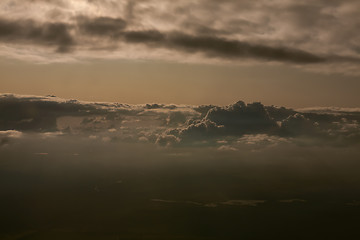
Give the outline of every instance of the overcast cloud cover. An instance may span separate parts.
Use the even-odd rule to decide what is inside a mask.
[[[219,1],[207,0],[193,1],[189,0],[176,2],[165,0],[116,1],[112,0],[78,0],[74,1],[64,0],[43,1],[39,0],[5,0],[0,2],[0,54],[8,57],[41,62],[70,61],[99,58],[124,59],[156,59],[177,61],[228,64],[283,63],[311,70],[326,72],[339,72],[351,75],[358,75],[360,56],[360,36],[358,32],[360,21],[358,16],[360,7],[358,0],[302,1],[277,0],[269,1]]]

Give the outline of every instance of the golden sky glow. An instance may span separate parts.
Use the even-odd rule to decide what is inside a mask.
[[[52,94],[62,97],[98,101],[112,101],[133,103],[156,102],[168,103],[205,104],[209,103],[225,105],[241,99],[248,102],[259,101],[269,104],[293,107],[322,106],[337,106],[358,107],[360,98],[358,92],[359,87],[360,39],[359,31],[354,31],[360,23],[358,17],[359,1],[351,0],[343,1],[307,0],[299,2],[289,0],[231,1],[202,0],[198,1],[142,0],[135,1],[95,0],[71,0],[33,1],[5,0],[0,2],[0,92],[47,95]]]
[[[34,64],[26,62],[2,59],[0,66],[2,70],[0,86],[2,92],[41,95],[54,95],[65,98],[71,98],[94,101],[104,101],[134,103],[146,103],[150,102],[188,104],[215,104],[226,105],[242,99],[247,102],[260,101],[266,104],[293,107],[328,106],[359,107],[360,97],[357,93],[360,88],[360,82],[357,76],[344,76],[340,74],[329,75],[316,73],[306,72],[286,66],[257,66],[249,67],[170,63],[155,61],[102,61],[82,63],[71,63]]]

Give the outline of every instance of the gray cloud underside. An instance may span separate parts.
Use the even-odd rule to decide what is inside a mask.
[[[56,56],[65,61],[70,58],[148,58],[181,60],[188,56],[191,61],[209,62],[210,59],[226,62],[242,62],[234,60],[251,59],[258,61],[271,61],[297,64],[305,69],[323,72],[340,72],[351,75],[358,74],[357,68],[360,57],[360,36],[356,30],[360,23],[358,18],[360,6],[358,1],[351,0],[339,1],[303,1],[299,2],[287,0],[261,1],[222,1],[202,0],[198,1],[186,0],[179,2],[163,0],[116,1],[112,0],[96,1],[81,0],[77,1],[62,0],[46,1],[16,1],[5,0],[0,3],[0,44],[3,48],[3,55],[13,57],[22,57],[10,51],[18,47],[26,50],[24,54],[30,58],[37,56],[45,61],[51,56]],[[53,49],[58,53],[69,53],[65,55],[51,54]],[[38,47],[29,49],[29,45]],[[97,52],[102,51],[101,57]],[[110,54],[103,54],[105,50]]]
[[[189,53],[194,53],[199,52],[204,54],[209,57],[232,58],[255,58],[264,60],[275,61],[299,63],[313,63],[324,62],[330,59],[297,49],[282,47],[274,47],[227,39],[214,36],[199,36],[191,35],[180,32],[174,32],[164,33],[156,30],[136,31],[125,31],[126,22],[118,18],[101,17],[92,19],[81,16],[77,18],[77,25],[72,25],[64,23],[47,23],[41,24],[30,20],[18,21],[9,21],[4,19],[0,19],[0,40],[5,42],[26,43],[55,47],[57,52],[65,53],[76,49],[76,45],[83,45],[82,41],[77,39],[77,36],[84,34],[90,37],[95,37],[115,42],[122,41],[131,44],[144,44],[150,48],[164,48]],[[349,60],[342,56],[341,61]]]
[[[302,138],[315,140],[320,144],[346,145],[360,142],[360,114],[356,109],[343,111],[338,110],[335,115],[332,111],[324,112],[304,111],[300,112],[282,107],[266,106],[258,102],[246,104],[241,101],[225,107],[213,106],[189,106],[154,104],[132,105],[113,103],[94,103],[60,99],[53,96],[46,97],[26,96],[7,94],[1,94],[0,100],[0,131],[7,131],[11,130],[29,132],[58,132],[94,136],[98,136],[107,141],[118,139],[129,141],[150,141],[164,146],[169,145],[191,145],[195,142],[209,144],[221,145],[225,142],[270,142],[287,139]],[[228,146],[222,146],[223,150],[236,148]]]
[[[52,47],[55,46],[57,52],[68,52],[71,47],[75,45],[75,41],[73,37],[70,32],[71,26],[67,24],[63,23],[47,23],[43,24],[37,23],[31,20],[18,21],[14,22],[1,19],[0,22],[0,40],[4,42],[19,43],[29,43],[39,45],[48,46]]]

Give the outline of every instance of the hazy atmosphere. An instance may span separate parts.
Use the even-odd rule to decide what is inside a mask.
[[[228,0],[224,1],[204,0],[169,1],[165,0],[20,0],[1,0],[0,5],[0,190],[0,239],[280,239],[359,239],[360,193],[360,33],[360,1],[321,0],[311,1],[276,0],[268,1]]]

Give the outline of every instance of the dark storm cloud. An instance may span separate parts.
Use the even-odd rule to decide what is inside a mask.
[[[245,42],[230,40],[214,37],[210,37],[192,36],[178,33],[170,37],[170,46],[187,51],[203,52],[212,57],[239,58],[244,57],[286,62],[303,63],[316,63],[325,61],[325,59],[307,52],[296,49],[276,47],[272,47],[263,45],[252,44]]]
[[[321,57],[301,50],[283,47],[273,47],[232,40],[210,36],[194,36],[179,32],[167,34],[152,30],[153,31],[140,31],[124,32],[125,41],[129,43],[142,43],[152,47],[161,47],[173,49],[188,53],[194,53],[199,52],[204,54],[209,57],[216,57],[232,59],[235,58],[255,58],[264,60],[285,62],[302,63],[317,63],[326,61],[326,58]]]
[[[51,46],[55,46],[57,52],[69,52],[74,45],[75,45],[75,41],[70,32],[71,28],[70,24],[62,23],[45,23],[41,24],[31,20],[11,21],[4,19],[0,19],[0,41],[12,43],[30,43],[40,45]]]
[[[118,37],[126,26],[126,22],[122,19],[120,18],[100,17],[94,18],[90,18],[83,16],[81,16],[77,18],[79,28],[83,33],[91,35],[107,37]]]
[[[140,43],[144,44],[151,48],[156,47],[167,48],[188,53],[200,52],[209,57],[232,58],[255,58],[264,60],[275,61],[301,63],[317,63],[326,61],[326,58],[315,55],[301,50],[283,47],[273,47],[232,40],[209,36],[194,36],[178,32],[174,33],[162,33],[156,30],[136,31],[125,31],[126,23],[123,19],[106,17],[90,18],[82,16],[77,18],[77,26],[83,34],[100,37],[105,40],[122,37],[125,42],[133,44]],[[52,23],[40,24],[33,21],[18,21],[18,22],[0,19],[0,40],[7,42],[28,42],[43,45],[57,46],[57,52],[66,52],[70,51],[77,41],[74,36],[70,32],[76,25],[71,25],[63,23]]]
[[[167,42],[166,37],[166,35],[155,30],[149,30],[145,31],[132,31],[124,32],[124,36],[125,40],[126,41],[130,43],[142,43],[146,44],[157,43],[161,45],[162,45]]]
[[[200,53],[210,58],[237,59],[247,58],[268,61],[288,62],[292,63],[301,64],[332,62],[360,62],[359,58],[333,55],[319,55],[295,48],[283,46],[270,46],[263,44],[258,44],[245,41],[232,40],[212,35],[194,35],[179,31],[162,32],[156,29],[148,30],[126,30],[127,22],[121,18],[77,16],[75,23],[64,23],[60,22],[48,23],[41,23],[30,20],[15,20],[0,19],[0,40],[9,43],[29,43],[38,45],[53,46],[57,46],[57,52],[68,52],[76,47],[76,45],[94,50],[93,46],[98,42],[92,42],[87,38],[95,36],[106,41],[110,40],[114,44],[124,42],[128,44],[142,44],[148,47],[150,52],[152,48],[162,48],[176,51],[188,54]],[[107,48],[104,45],[101,49]]]
[[[127,24],[121,19],[106,19],[101,18],[94,21],[80,22],[80,29],[84,29],[87,34],[102,36],[105,39],[115,37],[122,37],[126,43],[135,44],[143,44],[150,48],[162,48],[171,49],[190,54],[199,52],[211,58],[223,58],[228,59],[247,58],[251,58],[268,61],[290,62],[300,64],[331,62],[360,62],[360,58],[333,55],[327,56],[322,56],[307,52],[299,49],[286,47],[275,47],[234,40],[230,40],[214,36],[201,36],[191,35],[180,32],[175,32],[163,33],[157,30],[135,31],[127,31],[123,30]]]
[[[252,59],[251,64],[273,61],[293,64],[308,70],[322,72],[339,72],[350,75],[358,75],[360,34],[356,30],[359,26],[359,2],[351,0],[339,1],[304,1],[300,2],[285,0],[264,1],[238,1],[186,0],[178,2],[163,0],[114,1],[82,0],[77,1],[61,0],[46,1],[42,0],[23,1],[15,0],[5,0],[0,2],[0,14],[2,18],[0,25],[0,41],[4,43],[3,55],[18,58],[23,55],[11,51],[18,46],[32,44],[37,46],[28,50],[26,59],[36,58],[51,61],[48,49],[42,46],[55,46],[58,52],[71,52],[67,57],[55,55],[67,61],[72,58],[80,59],[92,57],[99,58],[147,58],[181,60],[194,54],[199,54],[191,60],[201,62],[229,62],[241,64],[245,60]],[[97,52],[106,50],[110,53],[101,55]]]

